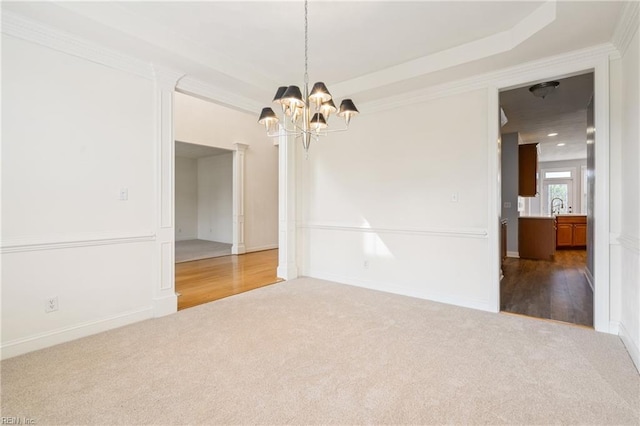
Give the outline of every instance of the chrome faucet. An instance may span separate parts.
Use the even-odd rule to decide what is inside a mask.
[[[554,214],[558,214],[560,213],[560,209],[562,209],[564,208],[564,204],[562,199],[557,197],[551,200],[551,213]],[[560,205],[559,208],[556,209],[556,205],[553,203],[557,200],[560,201]]]

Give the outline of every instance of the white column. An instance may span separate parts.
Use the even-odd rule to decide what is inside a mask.
[[[296,220],[296,160],[296,141],[294,137],[289,137],[282,135],[279,141],[279,260],[279,264],[277,270],[277,277],[288,280],[293,279],[298,277],[296,235],[297,231]]]
[[[174,132],[173,95],[177,81],[184,75],[172,70],[154,67],[155,81],[156,124],[155,152],[156,210],[157,214],[156,225],[156,239],[155,274],[153,293],[154,316],[158,317],[177,312],[177,298],[175,292],[174,243],[175,238],[174,225]]]
[[[246,252],[244,236],[244,198],[245,152],[249,145],[241,143],[234,143],[235,149],[233,153],[233,204],[233,235],[232,254],[242,254]]]

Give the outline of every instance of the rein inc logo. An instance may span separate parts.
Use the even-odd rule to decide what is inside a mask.
[[[2,416],[0,419],[0,425],[34,425],[38,422],[34,419],[29,417],[7,416]]]

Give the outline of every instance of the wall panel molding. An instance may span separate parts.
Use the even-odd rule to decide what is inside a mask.
[[[48,250],[106,245],[112,245],[134,243],[155,241],[156,235],[150,231],[136,233],[112,232],[61,235],[59,236],[13,238],[3,240],[0,247],[0,254]]]
[[[416,228],[412,229],[408,228],[386,228],[368,227],[345,224],[309,223],[299,225],[299,228],[322,230],[356,232],[366,233],[387,234],[409,235],[420,236],[433,236],[463,238],[477,238],[486,239],[488,235],[487,229],[477,228]]]

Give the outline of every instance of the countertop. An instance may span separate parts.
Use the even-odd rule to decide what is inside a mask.
[[[537,215],[523,216],[519,216],[520,219],[528,219],[526,218],[533,219],[554,219],[559,216],[574,217],[578,217],[582,216],[586,217],[586,214],[572,213],[565,213],[567,214],[549,215]]]

